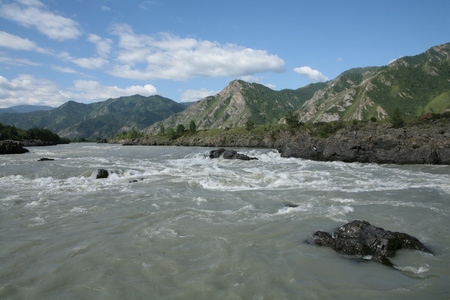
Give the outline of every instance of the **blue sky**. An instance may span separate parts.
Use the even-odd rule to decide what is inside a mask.
[[[350,68],[387,65],[391,61],[403,56],[420,54],[433,46],[450,42],[450,1],[446,0],[309,1],[297,0],[257,1],[235,0],[57,0],[0,0],[0,107],[25,104],[58,106],[70,100],[87,103],[136,94],[147,96],[158,94],[178,102],[197,100],[217,93],[235,78],[266,85],[274,90],[299,88],[311,83],[331,79]]]

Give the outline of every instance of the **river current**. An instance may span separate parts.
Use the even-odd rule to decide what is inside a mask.
[[[266,149],[235,149],[259,160],[245,161],[207,158],[210,148],[183,147],[124,146],[104,144],[71,144],[49,147],[31,147],[28,154],[0,156],[0,299],[448,299],[450,295],[450,166],[422,165],[402,166],[333,162],[317,162],[292,158],[281,158],[277,151]],[[387,230],[406,232],[416,237],[435,252],[435,256],[417,251],[401,250],[390,260],[399,267],[393,269],[374,262],[364,262],[337,254],[329,248],[313,246],[304,242],[317,230],[329,231],[353,219],[362,219]],[[112,173],[107,179],[95,179],[96,171],[102,167]],[[37,161],[43,157],[55,159],[51,161]]]

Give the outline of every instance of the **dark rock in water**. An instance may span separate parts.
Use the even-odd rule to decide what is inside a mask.
[[[212,159],[215,158],[220,158],[221,156],[225,159],[230,159],[249,160],[257,160],[257,158],[255,157],[250,157],[244,154],[237,153],[236,151],[222,148],[220,149],[210,151],[210,155],[208,156]]]
[[[108,178],[109,175],[109,171],[104,169],[98,169],[97,172],[96,179],[99,179]]]
[[[22,143],[18,141],[8,140],[2,140],[4,141],[0,141],[0,154],[20,154],[29,152],[29,150],[24,148]]]
[[[54,161],[54,159],[46,158],[45,157],[38,160],[39,161]]]
[[[143,181],[145,179],[143,178],[138,179],[140,180],[136,179],[130,180],[129,183],[136,183],[140,181]]]
[[[391,257],[395,256],[395,252],[400,249],[420,250],[432,254],[432,251],[425,246],[416,238],[405,233],[396,232],[392,232],[372,225],[366,221],[355,220],[336,229],[332,234],[322,231],[318,231],[314,233],[313,240],[307,242],[311,244],[330,247],[337,252],[343,254],[376,261],[388,266],[394,266],[392,262],[386,257]]]
[[[299,206],[300,205],[295,204],[288,203],[284,204],[284,207],[293,208],[295,208]]]

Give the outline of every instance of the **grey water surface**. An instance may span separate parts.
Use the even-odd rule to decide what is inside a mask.
[[[448,299],[450,295],[450,166],[413,165],[404,166],[312,161],[281,157],[276,151],[267,149],[235,149],[259,160],[247,161],[207,158],[210,148],[190,147],[174,147],[126,146],[102,144],[70,144],[50,147],[31,147],[29,154],[0,156],[0,299]],[[317,230],[329,231],[354,219],[363,219],[388,230],[405,232],[415,236],[434,251],[436,256],[416,251],[400,250],[392,261],[399,267],[395,269],[372,262],[364,262],[337,254],[330,249],[318,247],[304,243]],[[106,179],[95,179],[96,171],[102,167],[113,173]],[[55,161],[37,161],[44,156]]]

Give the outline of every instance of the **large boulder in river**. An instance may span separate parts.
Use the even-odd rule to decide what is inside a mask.
[[[30,150],[23,148],[23,144],[21,142],[12,140],[2,140],[4,141],[0,141],[0,154],[20,154],[28,152]]]
[[[318,231],[314,233],[313,240],[306,242],[316,245],[330,247],[337,252],[342,254],[370,260],[376,261],[389,266],[393,266],[392,262],[387,257],[395,256],[396,251],[400,249],[410,249],[423,251],[429,253],[433,252],[429,249],[416,238],[405,233],[396,232],[392,232],[372,225],[366,221],[355,220],[336,229],[332,234],[322,231]]]
[[[211,159],[216,158],[218,158],[222,156],[225,159],[231,159],[250,160],[257,160],[257,158],[255,157],[250,157],[244,154],[241,154],[233,150],[231,150],[222,148],[220,149],[210,151],[210,155],[209,156]]]
[[[105,169],[99,169],[97,170],[96,179],[101,179],[108,178],[109,174],[109,171]]]

